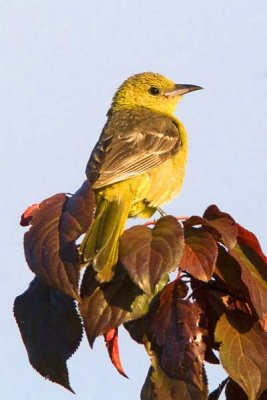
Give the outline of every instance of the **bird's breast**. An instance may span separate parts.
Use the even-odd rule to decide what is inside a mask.
[[[150,182],[150,189],[147,198],[148,201],[152,207],[160,207],[170,200],[176,195],[180,192],[184,178],[187,157],[187,153],[186,148],[182,147],[177,155],[166,161],[161,165],[152,169],[148,174]]]

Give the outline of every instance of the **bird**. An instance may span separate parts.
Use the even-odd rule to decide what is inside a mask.
[[[91,264],[95,271],[98,282],[110,281],[114,274],[114,268],[118,261],[119,239],[123,232],[128,218],[134,217],[149,218],[167,202],[179,193],[184,179],[188,148],[187,133],[183,124],[174,114],[176,107],[183,95],[203,88],[197,85],[185,84],[177,84],[159,73],[143,72],[132,76],[122,83],[113,97],[110,108],[107,113],[107,119],[100,136],[92,152],[86,167],[86,174],[96,198],[96,209],[94,219],[79,248],[80,255],[82,264]]]

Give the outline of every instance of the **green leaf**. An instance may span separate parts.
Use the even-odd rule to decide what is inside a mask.
[[[179,264],[180,268],[186,271],[192,275],[196,278],[205,282],[208,282],[212,277],[218,252],[216,243],[211,234],[205,231],[201,228],[193,228],[186,228],[184,233],[185,239],[185,245],[183,255],[181,260]]]
[[[267,353],[267,337],[259,322],[257,322],[250,316],[237,310],[230,313],[224,314],[219,321],[215,333],[216,340],[221,343],[220,348],[220,358],[224,367],[232,379],[234,379],[243,389],[247,393],[249,400],[254,400],[258,399],[260,394],[267,388],[267,371],[266,367]]]
[[[60,291],[50,288],[44,284],[36,277],[26,291],[15,299],[14,308],[14,313],[31,365],[43,376],[48,379],[61,385],[67,389],[73,392],[72,388],[70,387],[66,362],[78,348],[82,337],[82,327],[80,318],[77,312],[74,300]]]
[[[78,285],[80,270],[80,263],[77,249],[75,241],[79,236],[87,230],[91,222],[94,208],[94,197],[89,185],[86,181],[74,196],[69,198],[64,194],[57,194],[43,201],[34,211],[29,221],[32,226],[29,231],[24,234],[24,247],[26,260],[31,270],[45,283],[49,286],[60,290],[79,301],[78,289]]]
[[[143,400],[160,400],[159,396],[156,395],[156,391],[157,391],[156,387],[152,380],[152,377],[154,370],[151,365],[149,370],[144,384],[142,388],[141,393],[140,399]],[[165,400],[168,400],[168,396],[169,395],[165,396]],[[161,386],[163,386],[162,384],[161,382]]]
[[[141,400],[207,400],[207,387],[205,382],[202,390],[197,387],[192,383],[188,381],[177,379],[172,379],[161,369],[155,356],[151,351],[150,356],[152,364],[150,368],[145,382],[142,389],[141,394]],[[204,370],[203,373],[204,376]]]
[[[127,270],[131,278],[145,293],[152,294],[156,285],[164,274],[168,273],[176,269],[182,255],[184,243],[182,227],[173,216],[166,216],[159,219],[153,229],[143,226],[132,227],[124,232],[120,239],[119,258]]]

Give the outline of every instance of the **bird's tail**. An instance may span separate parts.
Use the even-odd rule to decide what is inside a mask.
[[[122,196],[111,201],[111,200],[103,198],[99,198],[95,219],[81,244],[79,251],[83,262],[87,262],[92,261],[94,268],[98,273],[98,281],[107,281],[111,279],[113,275],[113,266],[118,262],[118,244],[119,238],[124,229],[131,205],[131,199],[126,199]]]

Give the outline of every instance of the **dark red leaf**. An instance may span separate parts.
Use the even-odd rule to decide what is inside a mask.
[[[220,364],[220,360],[219,359],[216,355],[212,348],[208,344],[205,337],[203,337],[205,345],[206,345],[205,356],[205,361],[211,364]]]
[[[92,219],[94,204],[93,194],[88,183],[86,181],[74,196],[69,198],[64,194],[58,194],[53,196],[42,202],[32,215],[30,230],[24,234],[24,249],[27,262],[31,270],[45,283],[50,286],[61,290],[75,299],[79,301],[78,286],[80,267],[78,252],[75,244],[75,240],[88,229]]]
[[[200,328],[202,328],[204,333],[203,335],[203,339],[206,346],[205,355],[205,361],[216,364],[220,363],[218,359],[213,350],[218,350],[219,347],[215,341],[214,336],[215,328],[220,316],[225,310],[220,301],[213,294],[212,286],[208,284],[203,284],[202,282],[195,280],[192,281],[193,298],[196,300],[202,311],[201,316],[199,323]]]
[[[35,213],[38,209],[39,208],[39,204],[34,204],[30,206],[29,206],[24,212],[21,216],[20,223],[21,226],[26,226],[30,225],[32,219]]]
[[[90,265],[84,275],[81,287],[81,302],[79,305],[89,343],[92,346],[96,337],[107,332],[110,328],[115,328],[126,321],[140,317],[146,313],[148,309],[148,305],[150,298],[142,292],[140,288],[132,282],[126,271],[121,265],[116,266],[114,277],[109,282],[99,283],[96,278],[96,273]]]
[[[234,380],[230,379],[229,379],[225,389],[225,392],[226,400],[248,400],[248,398],[245,392],[244,391]]]
[[[259,242],[255,235],[251,232],[240,225],[236,225],[238,226],[238,242],[241,243],[254,250],[261,259],[267,264],[267,258],[264,254],[261,247]]]
[[[234,293],[238,296],[242,296],[246,293],[249,297],[246,286],[244,284],[241,279],[241,269],[239,264],[229,253],[223,246],[219,245],[218,252],[218,256],[214,273],[215,273],[215,277],[219,279],[222,289],[224,283],[229,292]]]
[[[207,232],[200,228],[187,228],[184,233],[185,237],[185,245],[183,255],[181,259],[179,264],[180,268],[186,271],[198,279],[207,282],[211,279],[214,270],[218,252],[216,243],[211,234]]]
[[[74,300],[60,291],[50,288],[44,284],[36,277],[26,291],[15,299],[14,308],[14,314],[21,333],[22,338],[27,351],[30,363],[40,374],[46,378],[63,386],[73,392],[69,384],[68,373],[66,362],[78,348],[82,337],[82,328],[81,321],[76,309]]]
[[[159,298],[159,302],[156,302],[149,313],[148,338],[155,353],[159,361],[159,365],[170,378],[183,380],[187,384],[192,384],[202,391],[204,383],[202,373],[203,367],[205,346],[202,337],[203,332],[199,325],[200,316],[201,310],[197,304],[182,299],[186,293],[186,286],[180,281],[174,281],[166,286],[161,293]]]
[[[151,229],[146,226],[139,226],[133,227],[125,231],[120,240],[119,259],[127,270],[132,280],[146,293],[151,294],[154,290],[156,285],[164,274],[168,273],[176,269],[182,254],[184,244],[182,228],[175,218],[170,216],[165,216],[158,220],[153,229]]]
[[[132,339],[136,341],[136,342],[140,344],[144,344],[146,341],[146,336],[148,320],[147,315],[144,315],[146,316],[133,320],[131,320],[125,323],[124,326],[129,333]]]
[[[241,279],[241,269],[239,263],[226,251],[224,247],[219,246],[219,252],[216,264],[214,279],[214,285],[223,290],[231,295],[235,303],[235,307],[240,309],[245,312],[252,315],[256,316],[257,314],[253,305],[251,301],[250,295],[247,287]]]
[[[120,374],[127,378],[128,378],[122,366],[119,353],[118,340],[118,329],[116,328],[111,328],[104,334],[106,344],[110,358],[112,362],[112,363]]]
[[[238,232],[237,225],[232,217],[228,214],[220,211],[216,205],[210,205],[206,210],[203,216],[208,221],[210,225],[214,228],[220,233],[223,244],[229,249],[233,248],[236,243],[237,234]]]
[[[197,216],[194,215],[184,220],[183,223],[184,228],[187,229],[192,227],[196,227],[205,226],[205,225],[210,226],[208,222],[204,218]]]
[[[94,212],[95,206],[94,192],[91,189],[89,182],[85,181],[79,189],[75,193],[75,194],[68,198],[68,200],[63,210],[63,213],[60,222],[60,234],[62,242],[67,245],[69,242],[74,241],[82,234],[86,232],[91,224]]]
[[[235,247],[229,251],[230,255],[238,262],[241,270],[241,277],[247,288],[252,303],[257,313],[264,330],[267,330],[267,266],[266,259],[256,238],[252,233],[239,226],[238,227],[238,234],[237,243]]]
[[[219,400],[219,398],[221,394],[225,387],[225,386],[229,380],[229,377],[228,377],[219,384],[218,388],[214,390],[214,391],[209,394],[208,400]],[[239,399],[238,396],[237,399]]]

